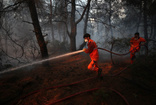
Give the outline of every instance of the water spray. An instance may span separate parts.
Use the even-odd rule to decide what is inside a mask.
[[[16,70],[29,66],[36,64],[37,64],[48,61],[56,59],[63,57],[65,57],[71,55],[77,54],[83,52],[83,50],[80,50],[76,51],[64,54],[54,57],[42,60],[34,62],[24,65],[17,67],[2,71],[0,73],[1,74],[12,71]],[[97,48],[103,50],[104,50],[108,52],[119,56],[123,56],[129,54],[131,51],[127,52],[129,53],[121,54],[115,53],[106,49],[102,48]],[[145,46],[147,51],[148,52],[148,47],[144,45],[138,45],[141,46]],[[148,53],[145,55],[147,56]],[[134,50],[136,49],[131,50],[133,51]],[[137,47],[138,47],[138,46],[137,45]]]
[[[17,67],[6,70],[5,70],[1,72],[0,73],[1,74],[9,72],[20,69],[25,67],[30,66],[41,63],[52,60],[64,57],[76,54],[83,52],[83,50],[80,50],[76,51],[64,54],[54,57],[53,57],[46,59],[34,62],[30,63]]]

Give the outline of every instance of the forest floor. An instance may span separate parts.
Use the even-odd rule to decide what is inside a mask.
[[[93,71],[87,70],[87,67],[90,62],[89,56],[85,54],[79,54],[77,55],[71,56],[58,59],[54,61],[49,61],[49,66],[46,66],[46,64],[38,64],[30,68],[25,68],[0,75],[0,105],[48,105],[48,104],[76,93],[95,88],[98,88],[98,90],[83,93],[62,101],[55,104],[56,105],[127,105],[123,98],[119,95],[116,91],[122,94],[127,101],[128,101],[129,105],[156,105],[156,72],[154,68],[155,66],[150,65],[152,61],[148,63],[144,60],[141,60],[141,62],[131,65],[130,64],[129,58],[115,59],[114,60],[116,64],[112,65],[109,60],[105,60],[105,56],[99,60],[99,67],[103,69],[102,73],[103,77],[101,78],[97,78],[97,73]],[[69,84],[75,82],[87,79],[88,77],[88,80],[78,83],[74,85],[70,85],[63,87],[51,89],[50,87],[61,85]],[[30,93],[37,91],[36,93],[29,95]],[[131,66],[127,67],[129,68],[123,69],[129,65]],[[112,76],[117,73],[119,75]],[[145,61],[147,65],[145,65]]]

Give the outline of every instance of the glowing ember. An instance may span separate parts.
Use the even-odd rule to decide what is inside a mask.
[[[79,50],[79,51],[72,52],[65,54],[60,55],[55,57],[50,58],[39,61],[34,62],[24,65],[17,67],[6,70],[5,70],[1,72],[0,73],[0,74],[12,71],[16,70],[29,66],[36,64],[42,63],[48,61],[56,59],[63,57],[65,57],[71,55],[72,55],[83,52],[83,50]]]

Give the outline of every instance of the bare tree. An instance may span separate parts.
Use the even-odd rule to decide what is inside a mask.
[[[147,1],[146,0],[142,1],[144,2],[143,8],[143,12],[144,26],[144,36],[147,41],[147,43],[146,43],[148,47],[148,38],[147,27],[148,29],[147,22]]]
[[[87,33],[88,20],[89,16],[90,6],[90,2],[88,5],[87,12],[85,17],[84,28],[83,32],[84,34]],[[86,44],[86,42],[84,42],[80,45],[79,50],[83,49],[83,48]]]
[[[53,6],[52,1],[53,0],[50,0],[50,21],[51,29],[52,41],[54,42],[55,39],[54,36],[53,23],[52,19],[53,17],[53,9],[52,4]]]
[[[112,1],[110,0],[109,3],[109,18],[108,16],[110,28],[111,34],[111,40],[113,38],[113,34],[112,25],[112,18],[111,20],[112,16]],[[112,44],[113,44],[113,43],[112,42]]]
[[[39,44],[42,57],[43,58],[47,58],[48,57],[48,53],[46,44],[44,40],[44,38],[42,34],[41,29],[38,18],[36,7],[35,5],[35,1],[33,0],[27,0],[28,5],[30,12],[33,23],[34,29],[38,43]]]
[[[76,5],[76,4],[75,0],[71,0],[71,4],[72,8],[71,6],[71,12],[70,25],[71,29],[70,27],[70,33],[69,31],[67,32],[70,39],[70,46],[71,44],[70,49],[71,51],[75,51],[76,49],[76,38],[77,28],[77,24],[82,20],[86,10],[89,5],[91,0],[88,0],[88,2],[82,13],[81,17],[76,21],[75,20]]]
[[[3,3],[4,2],[0,1],[0,11],[2,11],[3,7]],[[1,21],[2,12],[0,12],[0,24],[2,24]]]
[[[39,47],[40,47],[40,51],[41,51],[42,58],[46,58],[48,57],[48,53],[46,44],[44,40],[44,38],[42,34],[41,29],[38,18],[38,16],[35,4],[36,4],[34,0],[25,0],[27,1],[23,0],[16,0],[14,4],[12,5],[6,6],[8,7],[3,8],[3,10],[1,11],[0,12],[9,12],[12,11],[17,10],[18,6],[19,8],[21,4],[26,2],[27,3],[29,8],[32,21],[34,28],[34,32],[35,32]]]

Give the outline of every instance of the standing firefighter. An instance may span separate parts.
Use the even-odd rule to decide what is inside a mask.
[[[139,36],[139,33],[135,33],[134,35],[135,36],[131,38],[130,43],[131,46],[130,49],[131,54],[130,52],[131,65],[133,63],[135,58],[136,58],[135,53],[139,51],[140,49],[140,45],[144,45],[146,41],[145,39]],[[143,42],[143,43],[142,44],[142,42]]]
[[[85,42],[87,42],[88,49],[84,48],[83,50],[85,53],[89,53],[91,60],[90,64],[88,65],[88,69],[91,70],[98,72],[98,77],[102,76],[101,75],[102,69],[101,70],[98,66],[98,62],[97,64],[99,57],[97,46],[95,42],[91,39],[90,38],[90,34],[86,33],[86,35],[85,33],[83,37]]]

